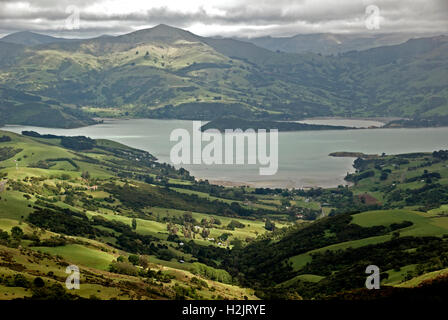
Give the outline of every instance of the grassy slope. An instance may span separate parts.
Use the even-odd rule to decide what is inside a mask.
[[[45,177],[44,181],[30,186],[37,187],[43,183],[54,186],[59,183],[68,183],[75,186],[83,187],[84,183],[79,177],[84,170],[90,171],[91,175],[101,179],[110,179],[113,175],[103,167],[93,164],[80,161],[75,153],[59,146],[59,140],[35,139],[1,131],[0,135],[6,135],[12,138],[12,142],[3,142],[0,147],[12,146],[23,150],[10,159],[0,162],[0,166],[4,167],[0,172],[7,175],[8,181],[28,179],[35,177]],[[30,247],[33,252],[47,253],[83,267],[98,275],[107,270],[110,262],[115,259],[120,253],[116,250],[99,242],[77,237],[69,237],[81,242],[58,247]],[[6,189],[0,195],[0,229],[10,232],[12,227],[19,226],[27,235],[36,231],[23,221],[32,210],[29,206],[37,199],[36,195],[32,195],[30,200],[25,199],[22,192]],[[234,237],[243,240],[247,237],[253,237],[266,231],[263,222],[236,218],[221,217],[213,216],[220,219],[223,227],[233,220],[237,220],[245,225],[244,229],[228,230],[212,228],[210,237],[217,237],[224,232],[230,233]],[[213,292],[205,288],[200,296],[210,299],[218,296],[241,299],[244,295],[251,297],[251,293],[245,289],[219,283],[207,279],[203,279],[218,290]],[[149,261],[158,269],[169,270],[181,279],[188,277],[179,283],[188,284],[192,275],[188,272],[192,264],[160,260],[153,256],[148,256]],[[141,234],[153,235],[164,241],[168,235],[165,223],[137,218],[137,232]],[[87,284],[81,292],[81,296],[88,297],[91,293],[106,299],[113,297],[129,298],[133,295],[120,295],[120,289],[114,288],[105,291],[104,287]],[[101,215],[107,219],[120,221],[130,226],[132,219],[105,208],[100,208],[96,211],[86,210],[87,216]],[[65,158],[74,159],[79,169],[74,168],[67,160],[57,164],[58,169],[43,169],[26,167],[42,160],[47,160],[53,158]],[[154,208],[150,211],[162,218],[168,215],[183,215],[184,211],[167,208]],[[31,294],[17,288],[1,287],[3,298],[11,297],[13,292],[15,297]],[[100,140],[97,145],[108,147],[119,148],[123,150],[131,150],[127,147],[113,142]],[[103,199],[110,196],[106,191],[85,191],[95,199]],[[210,218],[209,214],[193,212],[193,217],[199,221],[203,218]],[[62,208],[78,209],[77,207],[69,205],[61,201],[57,201],[53,203]],[[112,156],[107,153],[101,155],[92,153],[88,155],[104,160],[108,159]],[[45,272],[56,270],[61,274],[60,267],[49,265]],[[196,242],[205,245],[214,244],[199,237]],[[51,232],[44,232],[39,238],[44,239],[55,234]],[[68,174],[71,178],[63,182],[59,177],[63,174]],[[203,196],[213,200],[229,201],[210,196],[204,193]],[[6,268],[2,268],[0,273],[7,275],[12,273]],[[20,159],[18,168],[16,170],[14,159]],[[127,277],[109,274],[113,278]],[[174,179],[187,185],[188,181]],[[0,246],[0,250],[14,250]],[[176,189],[179,191],[189,192],[188,190]],[[178,236],[183,237],[179,231]]]
[[[103,270],[105,265],[104,258],[107,254],[102,251],[75,245],[58,248],[53,250],[37,248],[18,250],[0,245],[0,261],[4,260],[6,255],[17,265],[21,265],[24,269],[19,272],[30,282],[38,276],[48,283],[59,283],[64,284],[67,276],[64,265],[74,262],[79,266],[81,275],[80,284],[80,290],[76,290],[76,294],[82,297],[87,298],[94,296],[107,300],[112,298],[117,299],[173,299],[175,294],[172,288],[176,285],[185,286],[190,286],[192,276],[201,279],[200,276],[194,275],[187,271],[151,264],[151,269],[173,275],[175,277],[170,284],[151,284],[143,283],[139,278],[111,273]],[[245,295],[250,299],[255,299],[252,290],[246,289],[201,278],[209,285],[208,289],[204,287],[196,292],[204,299],[215,299],[219,296],[230,299],[243,299]],[[0,285],[0,300],[30,296],[31,290],[18,287],[9,287]],[[4,276],[13,275],[18,273],[6,264],[0,267],[0,274]],[[45,254],[48,250],[52,255]],[[66,256],[71,258],[66,261]],[[113,251],[109,246],[108,250]],[[59,254],[55,258],[54,254]]]
[[[72,152],[59,146],[57,141],[53,141],[50,145],[44,140],[33,139],[9,133],[0,132],[11,137],[13,141],[4,143],[0,146],[10,146],[19,147],[23,149],[14,159],[22,158],[17,170],[12,159],[0,162],[0,166],[6,167],[0,173],[8,173],[8,179],[23,179],[27,177],[46,177],[45,183],[53,185],[61,182],[60,175],[64,173],[71,176],[70,180],[64,182],[81,187],[85,184],[80,178],[81,172],[86,169],[98,178],[107,179],[113,177],[112,173],[98,165],[75,160],[79,157]],[[414,225],[400,230],[400,236],[440,236],[448,234],[448,216],[442,214],[447,212],[446,204],[427,213],[409,209],[400,209],[369,211],[353,215],[353,223],[365,227],[381,225],[388,226],[393,223],[399,223],[410,220]],[[49,248],[33,247],[32,251],[38,250],[60,256],[71,263],[77,263],[98,273],[105,272],[110,261],[122,253],[97,241],[74,237],[74,239],[88,242],[69,244],[63,247]],[[0,194],[0,229],[9,231],[14,226],[19,226],[27,233],[32,233],[33,229],[22,221],[32,209],[27,206],[37,199],[34,194],[28,202],[23,196],[23,192],[7,190]],[[263,221],[212,215],[213,217],[220,219],[223,224],[210,228],[210,237],[217,237],[223,233],[231,233],[230,239],[240,239],[253,238],[266,232]],[[137,233],[151,235],[160,239],[161,243],[166,243],[168,232],[163,218],[183,215],[185,211],[169,208],[154,207],[143,210],[151,213],[157,220],[137,218]],[[290,258],[295,270],[300,270],[306,263],[311,261],[311,253],[321,251],[355,248],[391,240],[392,233],[385,235],[344,242],[321,248]],[[66,162],[59,170],[30,168],[25,166],[48,158],[60,157],[73,159],[82,168],[78,171]],[[86,209],[87,216],[100,215],[109,220],[118,220],[130,226],[132,218],[126,210],[120,213],[106,208],[100,208],[96,210]],[[175,260],[169,261],[160,260],[153,256],[148,256],[149,261],[157,268],[165,268],[182,274],[191,268],[191,262],[181,263]],[[401,284],[407,271],[413,270],[414,266],[410,265],[397,270],[387,270],[389,278],[383,283],[393,285]],[[247,205],[255,207],[260,205],[269,208],[278,208],[284,199],[279,197],[260,196],[255,202]],[[295,197],[289,202],[304,207],[319,209],[320,204],[312,200],[305,203],[304,197]],[[174,189],[181,193],[194,194],[200,197],[229,203],[229,200],[217,198],[204,193],[180,188]],[[288,280],[287,285],[299,280],[310,282],[317,282],[321,280],[319,276],[308,274]],[[85,192],[95,199],[106,199],[111,195],[103,190]],[[233,219],[245,224],[244,228],[227,231],[224,227]],[[99,141],[99,145],[131,150],[124,146],[106,141]],[[99,154],[90,152],[89,155],[104,160],[110,159],[110,153]],[[354,190],[361,193],[368,189],[369,183],[357,184]],[[206,213],[192,212],[193,217],[198,221],[211,215]],[[392,179],[383,181],[384,184],[391,183],[403,168],[396,168],[391,175]],[[54,203],[60,207],[76,209],[78,205],[72,206],[59,200]],[[195,242],[204,245],[217,245],[198,236]],[[445,170],[444,164],[436,164],[431,169]],[[49,238],[53,233],[45,232],[42,238]],[[176,183],[183,182],[189,186],[189,181],[175,179]],[[178,235],[181,239],[186,240],[179,230]],[[285,225],[280,222],[276,222],[279,227]],[[4,269],[5,275],[12,272]],[[203,296],[212,297],[210,292]],[[22,294],[18,288],[16,294]],[[420,174],[421,169],[416,173],[410,175]],[[120,205],[116,198],[114,203]],[[185,259],[192,258],[186,254]],[[102,297],[109,297],[105,293]],[[174,247],[170,249],[176,251]]]
[[[368,227],[381,225],[388,226],[393,223],[399,223],[405,221],[409,221],[414,222],[412,226],[400,230],[400,236],[442,236],[448,233],[448,217],[437,217],[433,214],[419,212],[407,210],[383,210],[379,211],[369,211],[353,215],[352,223],[357,224],[364,227]],[[322,252],[328,250],[336,250],[361,247],[367,245],[374,244],[390,240],[391,233],[388,235],[378,236],[351,241],[344,242],[310,251],[290,258],[294,269],[298,270],[304,266],[307,262],[311,261],[311,254],[315,252]]]
[[[109,265],[116,257],[110,254],[93,249],[81,245],[75,244],[58,247],[33,247],[33,249],[43,252],[61,256],[65,259],[71,263],[101,270],[108,270]]]

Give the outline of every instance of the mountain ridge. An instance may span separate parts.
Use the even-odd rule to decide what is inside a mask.
[[[43,44],[47,44],[56,42],[71,41],[75,39],[70,39],[55,37],[29,31],[21,31],[19,32],[13,33],[0,38],[0,41],[17,44],[25,45],[30,46]]]
[[[333,57],[310,53],[299,54],[274,52],[240,40],[202,37],[181,29],[163,25],[141,30],[119,36],[47,43],[34,46],[17,45],[0,41],[0,86],[38,96],[44,101],[51,100],[65,106],[73,107],[92,116],[172,118],[209,120],[222,116],[243,116],[253,120],[296,120],[316,116],[389,116],[413,118],[448,115],[448,42],[446,36],[412,39],[401,44],[348,52]]]
[[[377,47],[400,44],[414,38],[433,37],[439,34],[415,34],[409,33],[361,34],[315,33],[309,34],[298,34],[287,37],[277,37],[269,36],[250,38],[237,38],[239,39],[273,51],[281,51],[289,53],[304,53],[308,52],[319,53],[326,55],[334,54],[338,54],[354,50],[361,51]]]

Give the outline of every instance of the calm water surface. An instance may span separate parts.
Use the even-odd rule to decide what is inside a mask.
[[[266,187],[308,187],[315,186],[330,187],[345,183],[343,179],[347,172],[353,171],[352,165],[354,158],[338,158],[328,157],[329,153],[337,151],[347,151],[379,154],[383,152],[390,154],[448,149],[448,128],[425,128],[421,129],[372,129],[333,131],[283,132],[279,134],[278,148],[279,152],[279,168],[277,174],[270,176],[259,176],[259,165],[182,165],[198,178],[203,178],[215,181],[228,181]],[[177,143],[169,140],[172,130],[179,128],[186,128],[191,134],[192,128],[192,121],[174,120],[132,119],[134,120],[111,120],[98,125],[75,129],[60,129],[23,126],[7,126],[0,129],[19,133],[24,130],[31,130],[44,134],[69,135],[84,135],[93,138],[101,138],[113,140],[130,146],[148,151],[155,156],[162,162],[170,162],[169,156],[171,148]],[[335,119],[329,122],[326,119],[325,124],[339,124],[349,126],[348,119]],[[357,120],[353,120],[353,126],[357,126]]]

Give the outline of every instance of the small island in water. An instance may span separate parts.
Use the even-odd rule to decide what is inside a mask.
[[[269,130],[276,129],[279,131],[300,131],[323,130],[336,130],[357,129],[351,127],[341,126],[325,125],[313,124],[309,124],[294,122],[279,121],[269,120],[247,120],[234,117],[223,117],[211,121],[201,127],[201,131],[205,131],[209,129],[216,129],[223,132],[227,129],[239,129],[243,130],[252,129],[256,130],[263,129]]]
[[[360,152],[351,152],[343,151],[339,151],[337,152],[333,152],[329,154],[329,156],[334,157],[346,157],[359,158],[368,159],[378,157],[378,155],[376,154],[367,154]]]

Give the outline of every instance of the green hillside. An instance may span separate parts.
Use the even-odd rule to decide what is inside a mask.
[[[78,41],[56,41],[28,47],[0,41],[0,86],[41,98],[40,106],[4,97],[0,100],[7,123],[38,124],[33,117],[16,118],[17,106],[25,108],[27,115],[40,108],[57,109],[61,119],[66,119],[64,127],[86,125],[89,116],[173,118],[210,120],[218,117],[234,115],[248,119],[293,120],[314,116],[387,116],[428,118],[447,114],[447,58],[448,42],[445,36],[409,40],[402,44],[346,53],[335,56],[323,56],[316,54],[290,54],[270,51],[246,42],[230,39],[215,39],[200,37],[186,31],[164,25],[115,37],[103,37]],[[77,122],[69,117],[78,118]]]
[[[22,135],[1,131],[0,139],[0,299],[10,299],[16,297],[76,299],[85,298],[118,299],[334,299],[377,299],[396,295],[410,297],[438,283],[446,283],[446,270],[448,266],[448,151],[394,155],[361,155],[354,163],[357,172],[346,177],[354,186],[327,189],[294,190],[238,187],[228,188],[197,181],[185,170],[159,163],[149,153],[106,140],[48,135],[26,132]],[[69,263],[79,266],[82,276],[82,289],[73,296],[63,289],[65,268]],[[380,267],[382,289],[379,294],[364,291],[365,267],[372,264]]]
[[[0,125],[9,124],[27,125],[51,127],[66,128],[72,128],[95,124],[97,122],[77,108],[64,105],[54,100],[47,99],[37,95],[27,93],[19,90],[3,88],[0,87]]]
[[[62,300],[97,297],[104,299],[173,299],[181,297],[189,299],[254,299],[253,290],[238,287],[232,277],[215,262],[198,253],[197,249],[219,251],[267,232],[259,215],[270,214],[280,227],[288,223],[281,214],[275,212],[277,207],[255,203],[245,204],[242,197],[237,197],[223,188],[196,183],[186,170],[178,171],[168,165],[157,163],[152,155],[111,141],[76,137],[42,136],[30,131],[23,136],[1,131],[0,138],[0,299],[61,295]],[[70,264],[76,264],[87,278],[82,280],[82,289],[73,296],[67,295],[62,287],[65,267]],[[42,278],[46,284],[44,290],[34,285],[35,278]],[[202,191],[215,189],[215,198],[206,192],[192,191],[193,186]],[[21,235],[13,236],[14,228],[19,228]]]

